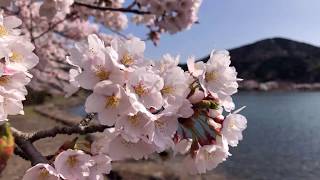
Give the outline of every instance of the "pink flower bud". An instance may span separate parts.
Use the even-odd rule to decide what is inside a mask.
[[[201,91],[197,88],[194,93],[190,98],[189,96],[189,101],[193,104],[197,103],[204,99],[205,96],[203,91]]]

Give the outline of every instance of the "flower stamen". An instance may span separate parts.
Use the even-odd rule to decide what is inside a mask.
[[[20,53],[13,51],[12,54],[9,59],[13,62],[22,62],[20,61],[24,58],[23,57]]]
[[[125,54],[120,61],[123,65],[128,66],[132,65],[134,62],[133,58],[131,58],[133,57],[128,54]]]
[[[40,172],[38,176],[38,180],[44,180],[48,179],[49,173],[47,169],[43,168],[42,169],[41,167]]]
[[[3,37],[8,35],[8,30],[2,25],[0,25],[0,37]]]
[[[161,91],[162,94],[173,94],[174,90],[175,89],[171,86],[165,86]]]
[[[213,155],[207,151],[205,151],[204,155],[204,159],[208,161],[212,160],[214,155]],[[213,153],[214,153],[214,152],[213,151]]]
[[[95,73],[97,77],[98,77],[100,81],[107,80],[108,80],[111,73],[105,70],[100,66],[98,66],[96,71]]]
[[[4,86],[5,85],[10,81],[10,76],[3,75],[5,76],[1,76],[0,79],[0,85]]]
[[[155,121],[155,125],[160,131],[161,132],[165,132],[166,124],[165,122],[159,121]]]
[[[106,106],[105,104],[106,108],[111,107],[111,108],[115,108],[119,105],[120,101],[120,98],[116,97],[118,96],[112,95],[113,96],[108,96],[106,99]]]
[[[68,157],[67,162],[67,164],[70,165],[68,166],[72,168],[75,167],[78,162],[77,156],[75,155]]]
[[[128,121],[129,119],[129,121],[133,126],[137,126],[139,123],[139,119],[137,115],[132,115],[134,116],[129,116]]]
[[[207,82],[216,80],[217,78],[217,73],[216,73],[213,71],[209,72],[206,72],[205,75],[205,79]]]
[[[233,129],[237,128],[237,127],[234,122],[235,121],[230,120],[229,125],[228,123],[228,128]]]
[[[148,93],[148,90],[144,87],[143,83],[140,82],[140,83],[133,87],[136,94],[138,94],[140,97]]]

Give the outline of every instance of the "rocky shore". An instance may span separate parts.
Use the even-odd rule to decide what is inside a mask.
[[[241,81],[239,84],[239,88],[240,90],[251,91],[279,91],[277,90],[284,91],[319,91],[320,89],[320,83],[302,83],[282,82],[274,81],[262,82],[258,82],[254,80],[248,80],[244,81]]]

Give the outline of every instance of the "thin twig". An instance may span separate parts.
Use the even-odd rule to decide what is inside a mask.
[[[37,47],[35,43],[35,41],[33,33],[33,15],[31,10],[30,13],[30,23],[29,32],[31,41],[34,46]],[[30,7],[30,10],[33,2],[31,0],[28,6],[29,9]]]
[[[129,5],[128,4],[127,9],[132,9],[137,3],[138,2],[134,1]]]
[[[38,35],[34,37],[34,41],[35,40],[43,36],[49,32],[53,30],[54,30],[55,26],[56,27],[65,21],[65,20],[73,18],[75,18],[78,16],[74,16],[78,13],[70,13],[72,14],[68,14],[64,19],[62,19],[51,25],[49,25],[48,29],[44,31]]]
[[[67,126],[62,127],[58,127],[58,126],[51,129],[43,130],[37,132],[31,133],[33,134],[28,135],[28,139],[30,142],[34,142],[40,139],[51,137],[54,137],[59,134],[71,135],[72,134],[78,134],[82,135],[92,133],[98,132],[102,132],[106,129],[110,127],[111,126],[99,125],[93,125],[85,127],[82,127],[78,125],[74,125],[76,126],[66,127]]]
[[[138,14],[142,14],[140,15],[146,14],[150,14],[150,12],[137,10],[137,9],[120,8],[104,7],[98,6],[84,3],[76,1],[75,0],[74,4],[80,6],[86,7],[92,9],[104,11],[113,11],[129,13]]]
[[[127,40],[129,40],[129,37],[128,37],[124,34],[115,30],[114,30],[111,28],[107,26],[104,27],[106,28],[111,31],[111,32],[116,34],[121,37]]]

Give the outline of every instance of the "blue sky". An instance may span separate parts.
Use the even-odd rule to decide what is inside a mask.
[[[205,55],[213,49],[217,49],[232,48],[266,38],[275,37],[284,37],[313,44],[320,46],[320,0],[203,0],[199,15],[200,24],[194,25],[190,30],[184,31],[174,35],[162,35],[159,47],[154,47],[150,41],[147,45],[146,56],[157,59],[163,54],[168,53],[175,55],[180,54],[183,62],[187,56],[194,55],[197,57],[201,57]],[[140,37],[145,37],[146,32],[145,28],[131,25],[124,33],[131,33]]]

